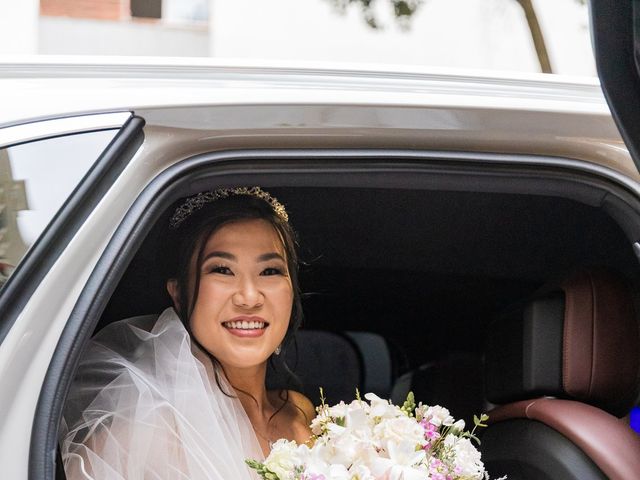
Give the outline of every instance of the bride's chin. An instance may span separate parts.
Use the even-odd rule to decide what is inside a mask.
[[[224,368],[242,369],[246,370],[265,367],[270,355],[263,352],[252,352],[244,350],[231,355],[225,355],[224,358],[220,358],[216,357],[223,367]]]

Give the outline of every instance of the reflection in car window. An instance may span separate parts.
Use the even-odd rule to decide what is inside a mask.
[[[82,178],[116,134],[118,130],[110,130],[65,136],[28,143],[0,150],[0,289],[4,285],[11,274]]]

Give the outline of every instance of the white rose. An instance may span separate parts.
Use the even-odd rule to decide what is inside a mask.
[[[343,465],[331,465],[329,468],[329,475],[328,479],[333,480],[351,480],[351,476],[347,468]]]
[[[455,420],[450,414],[449,410],[443,407],[437,405],[435,406],[421,406],[421,418],[425,419],[430,423],[436,426],[440,426],[442,425],[449,426],[453,425]]]
[[[387,400],[382,399],[376,395],[372,393],[365,394],[365,398],[370,401],[371,405],[370,408],[369,413],[372,417],[387,418],[394,418],[400,416],[406,416],[399,407],[392,404]]]
[[[349,406],[343,401],[341,401],[341,402],[335,405],[328,408],[329,417],[330,416],[336,418],[341,417],[345,417]]]
[[[457,438],[454,448],[455,454],[455,464],[456,470],[460,476],[475,479],[482,479],[485,471],[480,452],[479,452],[468,438]]]
[[[348,408],[345,417],[345,425],[351,432],[358,432],[358,436],[369,438],[371,429],[373,427],[373,423],[369,415],[369,406],[364,402],[354,401]]]
[[[378,445],[388,450],[390,444],[398,445],[403,444],[408,444],[415,451],[417,445],[425,446],[424,430],[422,426],[416,422],[414,418],[403,416],[394,418],[386,419],[375,426],[373,432]]]
[[[316,442],[311,448],[308,453],[305,463],[308,471],[310,469],[315,473],[323,473],[326,469],[328,472],[328,467],[331,462],[332,454],[332,447],[320,442]]]
[[[401,466],[412,467],[422,462],[426,459],[426,454],[425,450],[421,448],[416,451],[416,443],[409,441],[402,441],[400,442],[387,442],[386,446],[389,458],[397,465]]]
[[[264,463],[265,467],[277,475],[280,480],[286,480],[293,479],[293,474],[296,467],[302,465],[301,453],[296,442],[284,439],[280,439],[274,443],[270,453]]]
[[[421,468],[415,468],[398,465],[387,459],[379,459],[372,465],[371,472],[376,480],[426,480],[430,478],[428,471]]]
[[[364,465],[358,464],[360,465],[354,465],[348,469],[352,480],[376,480],[372,474],[369,468]]]
[[[372,442],[363,440],[349,431],[345,430],[339,435],[333,435],[327,445],[328,451],[331,456],[327,457],[325,452],[325,460],[333,464],[340,464],[348,466],[355,462],[366,462],[369,457],[376,454],[375,449]]]
[[[465,421],[461,419],[459,420],[457,420],[452,426],[452,427],[451,431],[460,433],[464,431],[465,425]]]

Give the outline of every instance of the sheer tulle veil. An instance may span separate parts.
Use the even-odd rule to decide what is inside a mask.
[[[109,325],[95,336],[82,359],[66,404],[61,429],[61,452],[68,479],[125,479],[130,480],[165,479],[252,480],[257,478],[244,462],[246,458],[262,459],[263,455],[251,424],[238,399],[223,393],[215,378],[211,361],[193,342],[173,309],[169,308],[160,315],[130,318]],[[221,387],[228,393],[234,392],[220,374]]]

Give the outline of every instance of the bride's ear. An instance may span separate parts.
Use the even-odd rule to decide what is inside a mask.
[[[173,301],[175,309],[179,312],[180,306],[179,295],[179,291],[177,279],[168,279],[166,285],[167,291],[171,297]]]

